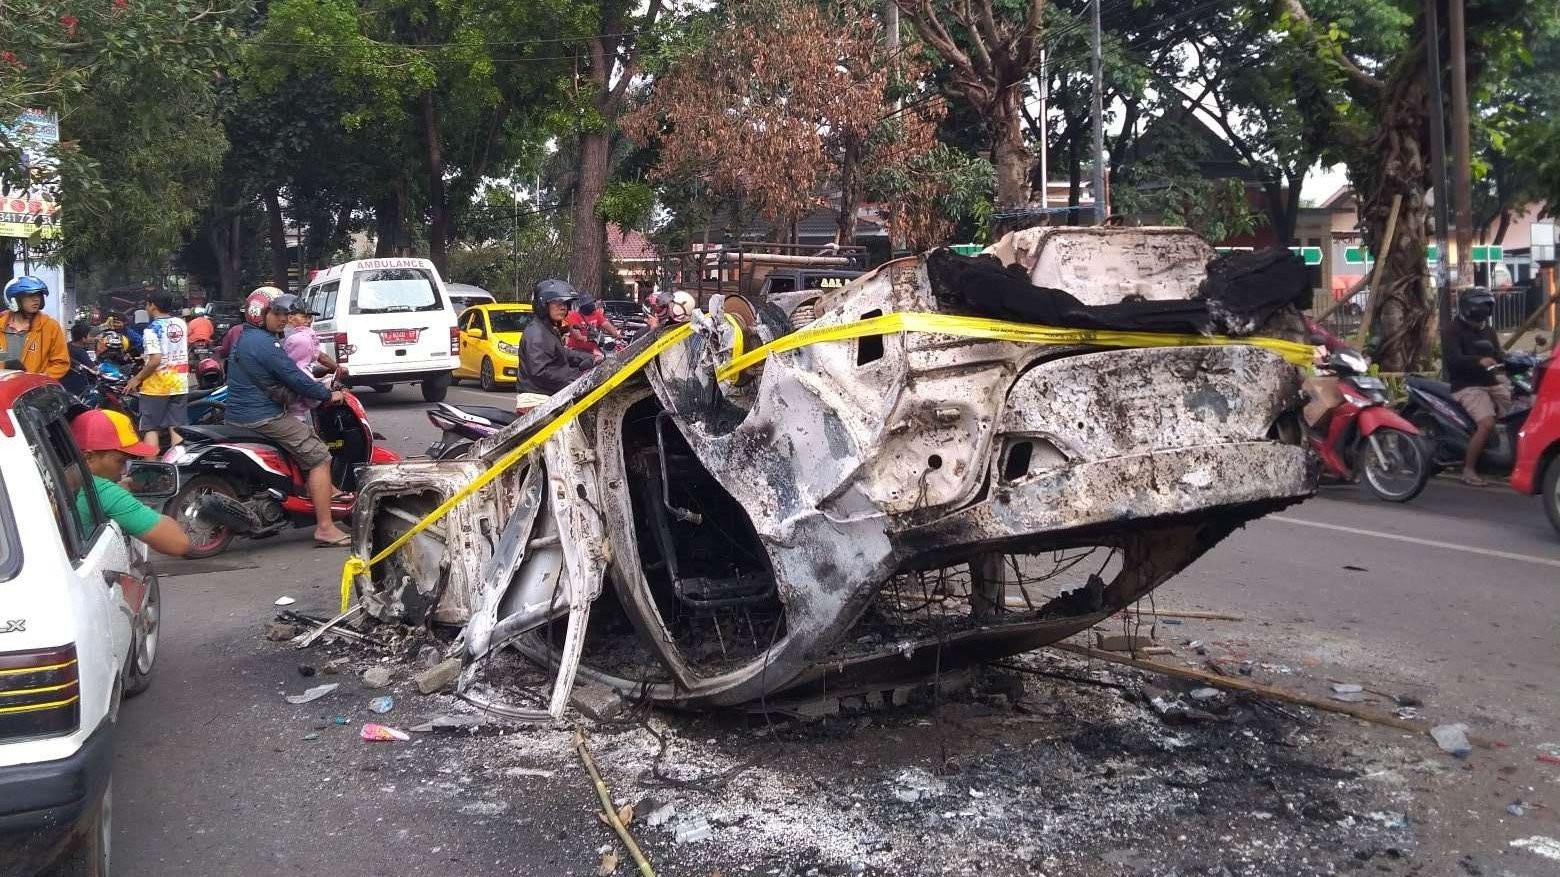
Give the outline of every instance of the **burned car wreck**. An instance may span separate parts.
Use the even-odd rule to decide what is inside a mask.
[[[1231,262],[1187,230],[1051,228],[1015,232],[975,260],[942,252],[890,262],[840,288],[763,300],[713,299],[692,324],[643,338],[462,458],[375,466],[365,471],[354,520],[355,554],[371,558],[484,473],[492,479],[350,584],[372,618],[457,629],[467,665],[457,691],[482,707],[525,718],[561,714],[578,674],[663,705],[704,709],[821,690],[862,690],[1037,648],[1087,628],[1151,592],[1245,522],[1307,497],[1316,481],[1298,426],[1301,375],[1291,361],[1306,350],[1294,305],[1310,292],[1288,255]],[[491,685],[483,665],[511,646],[536,669],[534,684]],[[914,331],[865,332],[852,328],[892,314],[921,315]],[[1065,328],[1051,344],[1009,339],[1014,322]],[[760,346],[786,339],[817,339],[773,352],[735,375],[729,364]],[[533,452],[514,454],[547,424],[556,429]],[[657,343],[665,347],[626,377],[630,361]],[[591,403],[559,426],[554,419],[584,399]],[[1279,338],[1263,346],[1211,335]]]

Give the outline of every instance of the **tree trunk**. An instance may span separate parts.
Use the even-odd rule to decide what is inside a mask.
[[[1493,237],[1490,241],[1491,245],[1499,246],[1503,244],[1503,240],[1509,229],[1511,222],[1511,211],[1502,211],[1499,218],[1499,223]]]
[[[272,186],[264,190],[263,197],[267,218],[267,232],[271,257],[271,283],[285,292],[289,289],[288,279],[290,263],[284,219],[280,204],[278,188]]]
[[[1298,244],[1296,229],[1300,204],[1300,195],[1303,176],[1298,180],[1287,175],[1282,179],[1274,177],[1263,184],[1266,198],[1269,222],[1274,231],[1276,244],[1280,246],[1293,246]]]
[[[996,187],[997,207],[1025,207],[1029,204],[1028,174],[1031,157],[1024,141],[1022,116],[1019,105],[1021,90],[1014,88],[1001,89],[1001,96],[992,108],[990,127],[993,149],[993,161],[996,171]]]
[[[857,198],[855,177],[859,148],[855,138],[847,136],[841,163],[841,190],[838,210],[836,242],[842,246],[853,245],[855,241]]]
[[[1381,253],[1394,194],[1403,196],[1388,259],[1377,265],[1370,300],[1378,333],[1375,356],[1384,371],[1410,371],[1426,363],[1430,350],[1429,333],[1436,307],[1426,283],[1427,173],[1425,140],[1428,129],[1427,85],[1421,63],[1400,63],[1383,91],[1378,126],[1361,165],[1350,170],[1357,192],[1368,193],[1361,207],[1367,245],[1373,252]]]
[[[1069,210],[1066,225],[1078,225],[1080,221],[1081,187],[1082,183],[1082,163],[1080,153],[1081,127],[1074,131],[1069,139],[1068,162],[1069,197],[1068,202]]]
[[[206,237],[218,269],[219,298],[228,301],[238,300],[242,294],[240,283],[242,227],[240,215],[236,214],[229,219],[222,219],[215,222],[208,228]]]
[[[422,120],[427,159],[427,167],[430,207],[429,220],[429,257],[442,276],[447,270],[447,247],[449,240],[449,213],[445,181],[441,134],[432,89],[422,94]]]
[[[605,222],[596,212],[597,202],[605,188],[609,170],[608,137],[603,131],[587,131],[580,134],[580,175],[575,207],[572,251],[570,257],[570,281],[580,293],[599,297],[601,286],[605,245]]]
[[[400,213],[400,200],[396,192],[390,192],[380,199],[374,206],[375,224],[375,257],[382,258],[394,255],[400,235],[401,222]]]

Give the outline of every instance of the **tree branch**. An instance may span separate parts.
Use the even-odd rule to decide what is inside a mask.
[[[1281,0],[1283,9],[1295,20],[1304,25],[1313,43],[1317,48],[1322,50],[1321,54],[1356,84],[1372,92],[1379,92],[1385,89],[1383,82],[1362,70],[1337,47],[1324,47],[1315,35],[1316,25],[1300,0]]]

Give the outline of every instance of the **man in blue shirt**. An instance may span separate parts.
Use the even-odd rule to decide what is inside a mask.
[[[329,450],[310,426],[286,413],[288,393],[325,402],[339,402],[345,397],[341,391],[332,391],[300,370],[282,349],[280,333],[285,329],[288,306],[296,298],[272,287],[260,287],[247,298],[245,316],[251,326],[237,338],[227,365],[228,396],[225,420],[230,424],[252,429],[272,439],[289,452],[308,473],[308,489],[318,522],[314,533],[317,545],[336,546],[350,544],[350,536],[336,526],[331,515],[332,487]]]

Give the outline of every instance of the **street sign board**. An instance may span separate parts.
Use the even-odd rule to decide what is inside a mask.
[[[1373,257],[1366,247],[1359,246],[1346,247],[1344,254],[1344,260],[1347,265],[1364,265],[1373,262]]]
[[[1289,250],[1301,256],[1306,266],[1317,266],[1323,264],[1322,251],[1320,247],[1305,246],[1303,247],[1290,247]]]

